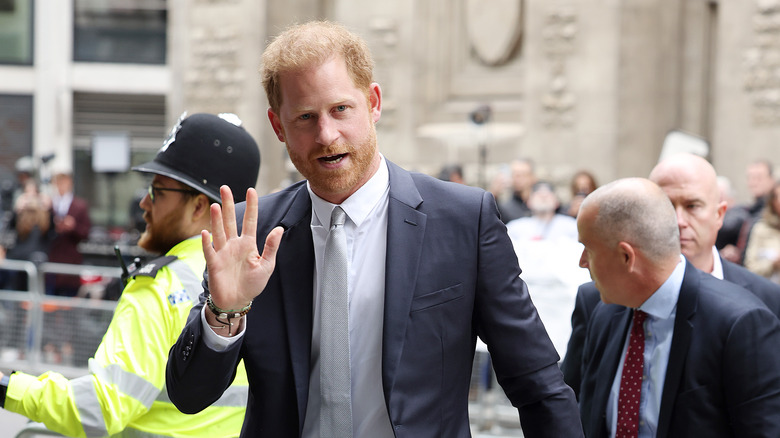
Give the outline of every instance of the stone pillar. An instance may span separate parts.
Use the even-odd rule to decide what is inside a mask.
[[[262,194],[268,192],[283,177],[284,169],[282,157],[284,147],[269,134],[270,128],[266,117],[267,102],[260,82],[259,69],[266,36],[266,5],[264,1],[250,0],[170,0],[169,5],[169,38],[168,53],[172,76],[172,90],[169,96],[167,120],[170,127],[185,109],[189,114],[200,112],[218,113],[225,112],[235,113],[243,120],[245,128],[254,136],[261,149],[261,169],[257,192]]]
[[[772,161],[776,167],[780,164],[780,1],[746,0],[739,2],[718,1],[718,25],[716,77],[717,96],[715,114],[713,152],[714,163],[719,172],[728,175],[737,190],[739,201],[748,201],[750,197],[746,183],[746,168],[749,163],[760,158],[766,158]]]

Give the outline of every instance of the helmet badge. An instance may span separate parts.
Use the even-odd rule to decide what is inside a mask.
[[[158,152],[159,153],[165,152],[168,148],[175,140],[177,132],[181,129],[181,122],[185,119],[187,115],[187,111],[184,111],[180,116],[177,121],[177,122],[173,127],[170,132],[167,138]]]

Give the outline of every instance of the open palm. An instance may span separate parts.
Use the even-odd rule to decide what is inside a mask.
[[[219,189],[223,205],[213,204],[211,208],[211,223],[213,238],[213,244],[208,231],[202,231],[202,244],[207,266],[209,288],[214,304],[221,309],[242,309],[263,291],[275,267],[276,256],[283,232],[281,227],[274,228],[266,238],[262,255],[258,251],[256,236],[258,212],[258,198],[254,188],[247,189],[245,214],[243,218],[242,235],[238,236],[234,199],[229,187],[223,186]]]

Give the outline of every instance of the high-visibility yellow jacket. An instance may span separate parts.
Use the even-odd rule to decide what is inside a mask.
[[[90,374],[71,380],[57,373],[48,372],[38,377],[18,372],[11,375],[4,408],[42,423],[49,429],[68,436],[85,437],[121,436],[126,437],[234,437],[240,434],[247,400],[248,386],[244,367],[240,366],[233,384],[216,403],[196,415],[187,415],[179,412],[169,400],[165,386],[165,373],[169,349],[176,341],[186,322],[189,312],[202,290],[201,281],[206,264],[198,236],[179,243],[164,257],[152,261],[135,271],[118,302],[113,318],[93,358],[88,361]]]

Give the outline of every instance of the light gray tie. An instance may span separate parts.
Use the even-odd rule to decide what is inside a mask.
[[[348,287],[346,235],[344,229],[346,215],[342,207],[336,206],[332,213],[330,230],[327,237],[325,246],[323,268],[320,274],[320,348],[320,436],[338,438],[352,437],[351,380],[349,334]]]

